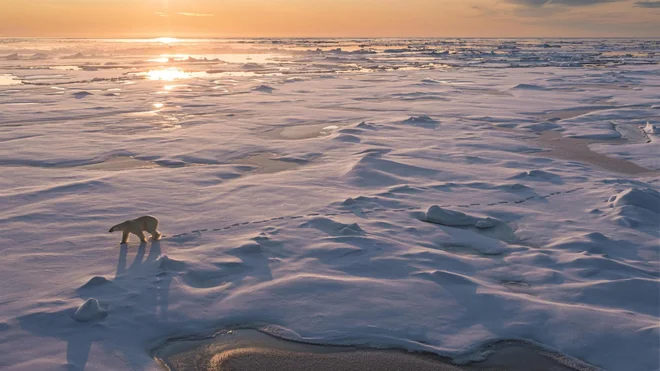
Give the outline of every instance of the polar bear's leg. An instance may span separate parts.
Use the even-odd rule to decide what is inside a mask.
[[[144,229],[151,235],[151,239],[155,241],[159,239],[161,235],[157,228],[158,228],[158,224],[155,225],[157,226],[151,226],[153,225],[148,226],[148,228]]]
[[[143,231],[138,231],[140,232],[135,233],[139,238],[142,243],[146,243],[147,241],[146,236],[145,236]]]
[[[146,231],[151,234],[153,240],[157,240],[161,238],[161,233],[157,231],[159,222],[158,221],[155,217],[150,217],[145,226],[145,231]]]
[[[151,234],[152,238],[152,240],[159,240],[162,235],[156,228],[152,228],[154,229],[148,230],[146,231]]]
[[[126,244],[128,239],[129,233],[129,232],[124,231],[122,234],[122,238],[120,244]]]

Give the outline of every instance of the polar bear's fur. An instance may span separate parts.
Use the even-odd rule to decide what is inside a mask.
[[[137,235],[142,243],[146,243],[147,241],[144,231],[145,231],[151,234],[153,240],[157,240],[161,237],[161,233],[157,230],[159,222],[157,218],[147,215],[132,220],[128,220],[114,226],[108,231],[111,233],[117,231],[122,231],[122,237],[121,244],[126,244],[130,233]]]

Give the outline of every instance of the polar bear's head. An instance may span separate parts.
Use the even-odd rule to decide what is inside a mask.
[[[111,233],[117,231],[121,231],[123,230],[122,226],[127,222],[122,222],[124,223],[117,224],[110,228],[109,232]]]

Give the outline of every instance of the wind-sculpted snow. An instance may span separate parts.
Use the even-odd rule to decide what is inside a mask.
[[[72,318],[80,322],[86,322],[103,319],[107,315],[107,311],[103,308],[102,308],[97,299],[93,298],[89,299],[79,307],[73,315]]]
[[[111,369],[157,370],[148,350],[173,337],[200,336],[231,326],[251,327],[296,341],[426,351],[462,360],[495,340],[528,340],[605,370],[657,370],[660,343],[659,310],[660,167],[657,136],[660,77],[656,40],[358,40],[199,40],[165,46],[150,42],[0,40],[0,250],[4,259],[0,271],[0,363],[2,370]],[[163,240],[120,247],[108,227],[146,213],[158,217]]]

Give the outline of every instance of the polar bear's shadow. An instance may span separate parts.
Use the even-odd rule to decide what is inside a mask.
[[[129,298],[129,300],[134,301],[142,308],[150,312],[154,315],[150,320],[156,323],[167,322],[167,317],[169,300],[169,289],[172,279],[172,275],[160,268],[160,258],[162,254],[161,245],[161,241],[151,241],[150,246],[149,253],[146,255],[147,243],[140,244],[132,263],[127,268],[128,249],[128,245],[122,245],[120,248],[115,277],[115,282],[127,287],[130,287],[132,292],[139,292],[139,295]]]
[[[149,250],[149,253],[145,260],[146,250],[148,243],[140,243],[137,251],[132,263],[127,269],[127,264],[129,244],[120,244],[120,251],[117,264],[115,276],[115,280],[124,280],[131,277],[140,276],[144,273],[148,273],[150,264],[156,261],[162,252],[160,244],[160,241],[153,241]]]
[[[72,319],[73,314],[77,308],[73,307],[57,311],[46,310],[26,315],[18,318],[21,328],[40,336],[57,338],[66,342],[66,364],[64,369],[68,371],[79,371],[85,369],[92,346],[95,341],[107,337],[108,323],[120,319],[124,320],[128,318],[139,319],[141,325],[151,326],[168,322],[169,288],[173,277],[169,274],[161,274],[159,258],[162,254],[160,241],[152,241],[148,255],[146,251],[148,244],[140,244],[131,265],[127,267],[129,245],[122,245],[120,249],[114,281],[100,279],[99,284],[79,288],[76,292],[81,299],[96,298],[103,304],[109,306],[109,315],[102,320],[80,323]],[[140,361],[126,357],[132,369],[142,369],[147,366]],[[133,349],[124,349],[122,344],[117,346],[116,352],[129,354]],[[125,344],[132,344],[129,340]]]

